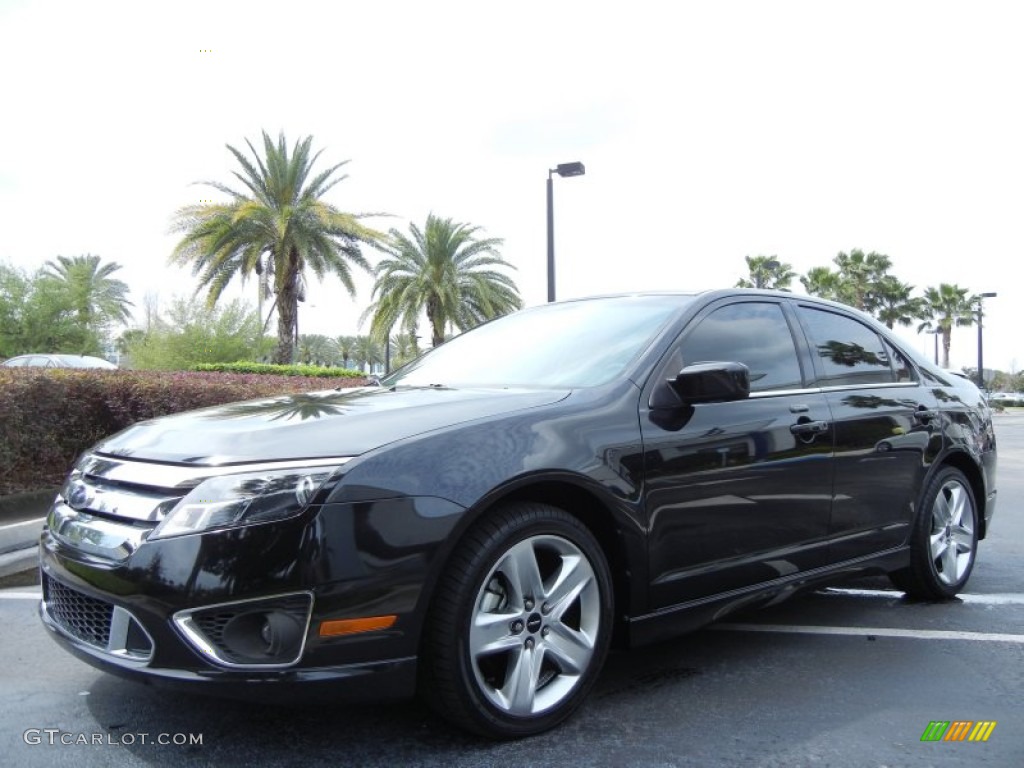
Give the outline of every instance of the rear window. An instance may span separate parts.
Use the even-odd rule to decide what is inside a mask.
[[[824,375],[824,383],[831,385],[851,385],[895,382],[896,378],[889,354],[880,336],[868,326],[852,318],[832,312],[809,307],[801,306],[798,311],[804,324]]]

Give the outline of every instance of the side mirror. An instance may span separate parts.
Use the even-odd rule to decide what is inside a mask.
[[[750,374],[746,365],[734,362],[703,362],[684,367],[674,379],[667,380],[653,395],[651,405],[655,408],[669,408],[686,406],[700,403],[736,401],[747,398],[750,392]]]
[[[687,404],[710,402],[722,402],[733,401],[748,398],[750,391],[750,374],[747,366],[737,362],[703,362],[684,367],[670,385]]]

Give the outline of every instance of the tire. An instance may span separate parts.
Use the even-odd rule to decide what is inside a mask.
[[[891,582],[911,597],[929,600],[946,600],[955,596],[967,583],[975,561],[978,543],[978,508],[969,482],[959,469],[947,466],[941,469],[930,482],[923,494],[910,539],[911,562],[908,567],[890,574]]]
[[[607,654],[612,627],[613,599],[609,567],[598,542],[581,522],[561,509],[538,503],[514,503],[489,513],[469,530],[454,553],[436,589],[425,632],[420,664],[419,693],[439,714],[460,727],[491,738],[506,739],[535,735],[561,723],[581,705],[596,679]]]

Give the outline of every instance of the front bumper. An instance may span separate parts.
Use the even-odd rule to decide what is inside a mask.
[[[439,516],[437,499],[426,502],[430,514],[423,514],[417,499],[395,499],[351,504],[328,504],[280,522],[151,541],[145,540],[124,559],[105,559],[45,530],[40,542],[40,565],[44,589],[40,617],[54,639],[74,655],[103,670],[140,681],[173,688],[234,697],[308,701],[312,698],[352,699],[406,697],[415,693],[416,657],[425,605],[424,595],[437,552],[462,510],[454,506]],[[302,635],[297,654],[287,653],[264,663],[232,654],[215,630],[209,643],[197,642],[188,620],[194,612],[222,624],[253,608],[291,610]],[[395,619],[387,628],[337,636],[323,630],[324,624],[385,615]],[[240,628],[258,642],[259,626],[248,620],[234,623]]]
[[[45,602],[40,602],[40,618],[57,643],[78,658],[101,670],[137,682],[179,692],[204,694],[237,699],[299,704],[317,700],[352,701],[409,698],[415,693],[417,657],[411,657],[316,668],[305,667],[261,672],[249,670],[244,673],[212,668],[180,669],[141,664],[111,656],[69,634],[47,612]]]

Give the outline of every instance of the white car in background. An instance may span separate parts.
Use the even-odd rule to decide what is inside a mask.
[[[118,369],[116,365],[98,357],[68,354],[30,354],[13,357],[0,364],[5,367],[30,367],[71,368]]]
[[[990,403],[1001,403],[1005,405],[1020,406],[1024,406],[1024,393],[1014,392],[998,392],[990,394],[988,399]]]

